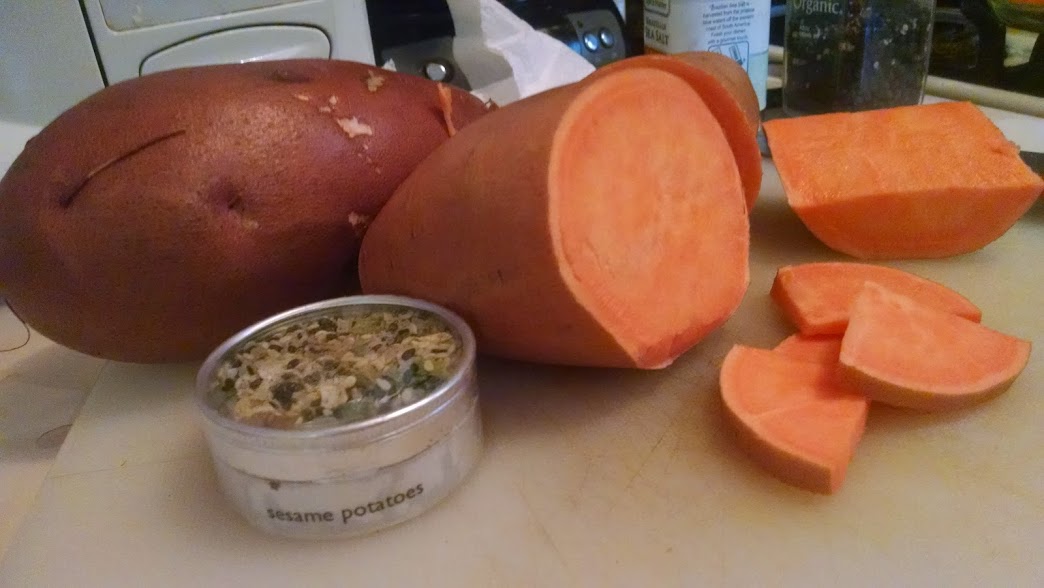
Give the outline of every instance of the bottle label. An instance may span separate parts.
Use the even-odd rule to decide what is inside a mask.
[[[904,0],[900,2],[872,2],[865,0],[791,0],[787,7],[785,39],[783,106],[789,116],[830,112],[865,110],[917,103],[921,101],[931,48],[934,2],[930,0]]]
[[[845,13],[845,4],[847,3],[840,0],[791,0],[792,5],[791,10],[795,13],[810,15],[814,14],[823,15],[831,15],[840,16]]]
[[[732,58],[747,71],[757,94],[760,107],[764,109],[768,66],[769,22],[770,0],[645,0],[645,46],[653,52],[674,53],[689,51],[713,51]]]

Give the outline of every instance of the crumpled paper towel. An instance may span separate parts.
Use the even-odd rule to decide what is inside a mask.
[[[501,105],[556,87],[581,80],[595,69],[587,60],[556,39],[535,29],[496,0],[447,0],[456,31],[453,43],[453,51],[457,64],[469,81],[475,93],[489,97]]]

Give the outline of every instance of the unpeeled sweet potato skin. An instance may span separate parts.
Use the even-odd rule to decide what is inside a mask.
[[[14,311],[41,334],[73,349],[104,358],[136,362],[171,362],[202,358],[223,339],[260,318],[293,306],[346,292],[355,284],[357,248],[367,224],[413,167],[451,134],[436,83],[355,63],[320,60],[293,60],[202,67],[164,72],[124,82],[102,90],[59,116],[28,143],[0,184],[0,286]],[[486,112],[486,105],[463,91],[451,90],[449,123],[458,129]]]

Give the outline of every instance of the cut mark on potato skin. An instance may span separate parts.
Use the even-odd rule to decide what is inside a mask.
[[[154,146],[169,139],[185,134],[187,130],[181,129],[156,137],[121,154],[113,157],[89,171],[81,181],[71,190],[64,196],[59,199],[59,206],[63,208],[69,207],[75,199],[92,178],[114,165],[131,157],[150,147]]]

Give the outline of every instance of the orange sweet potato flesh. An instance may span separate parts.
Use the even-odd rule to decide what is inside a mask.
[[[756,137],[760,123],[760,114],[756,95],[746,73],[735,61],[717,54],[702,52],[690,52],[674,55],[644,55],[621,60],[599,68],[589,78],[594,79],[623,69],[636,68],[654,68],[679,76],[687,82],[701,97],[722,128],[735,158],[743,184],[747,209],[751,210],[759,194],[762,180],[762,160]],[[695,152],[693,158],[695,165],[699,165],[703,155]],[[648,88],[649,93],[655,93],[658,88]]]
[[[741,445],[753,459],[775,476],[788,483],[814,492],[828,494],[836,492],[842,485],[855,449],[864,431],[869,404],[866,397],[846,387],[836,376],[835,363],[810,361],[783,353],[735,345],[727,355],[720,371],[720,388],[726,415]]]
[[[703,101],[681,78],[654,69],[631,68],[593,80],[559,88],[510,104],[469,125],[433,153],[402,184],[371,225],[360,249],[360,277],[364,292],[401,294],[428,299],[457,311],[474,327],[481,352],[524,360],[562,364],[651,368],[663,367],[723,323],[737,307],[748,284],[749,229],[740,178],[723,132]],[[693,165],[691,153],[701,153],[699,165]]]
[[[458,88],[443,97],[434,82],[358,63],[319,59],[244,63],[171,70],[112,85],[70,108],[31,139],[0,183],[0,286],[11,307],[31,326],[49,339],[90,355],[128,362],[176,362],[202,359],[225,338],[256,321],[296,305],[349,293],[357,281],[355,258],[365,227],[414,167],[449,136],[448,123],[459,129],[487,112],[483,102]]]
[[[1006,391],[1028,363],[1032,343],[999,332],[982,325],[925,305],[889,290],[882,285],[868,282],[852,306],[850,322],[843,339],[839,361],[843,379],[871,399],[891,405],[924,410],[945,410],[958,409],[988,400]]]
[[[772,351],[796,359],[821,363],[827,365],[835,365],[838,361],[842,340],[842,336],[826,335],[819,336],[798,333],[788,337],[779,343]]]
[[[940,258],[978,250],[1002,236],[1031,206],[1044,188],[1044,181],[1020,160],[1018,150],[977,107],[967,102],[952,102],[851,113],[838,113],[768,121],[764,127],[789,205],[812,233],[830,248],[863,259]]]
[[[849,310],[866,281],[876,282],[921,303],[978,322],[981,318],[981,310],[965,297],[941,284],[904,271],[882,265],[848,262],[818,262],[779,267],[769,294],[786,316],[804,335],[842,335],[848,324]]]

